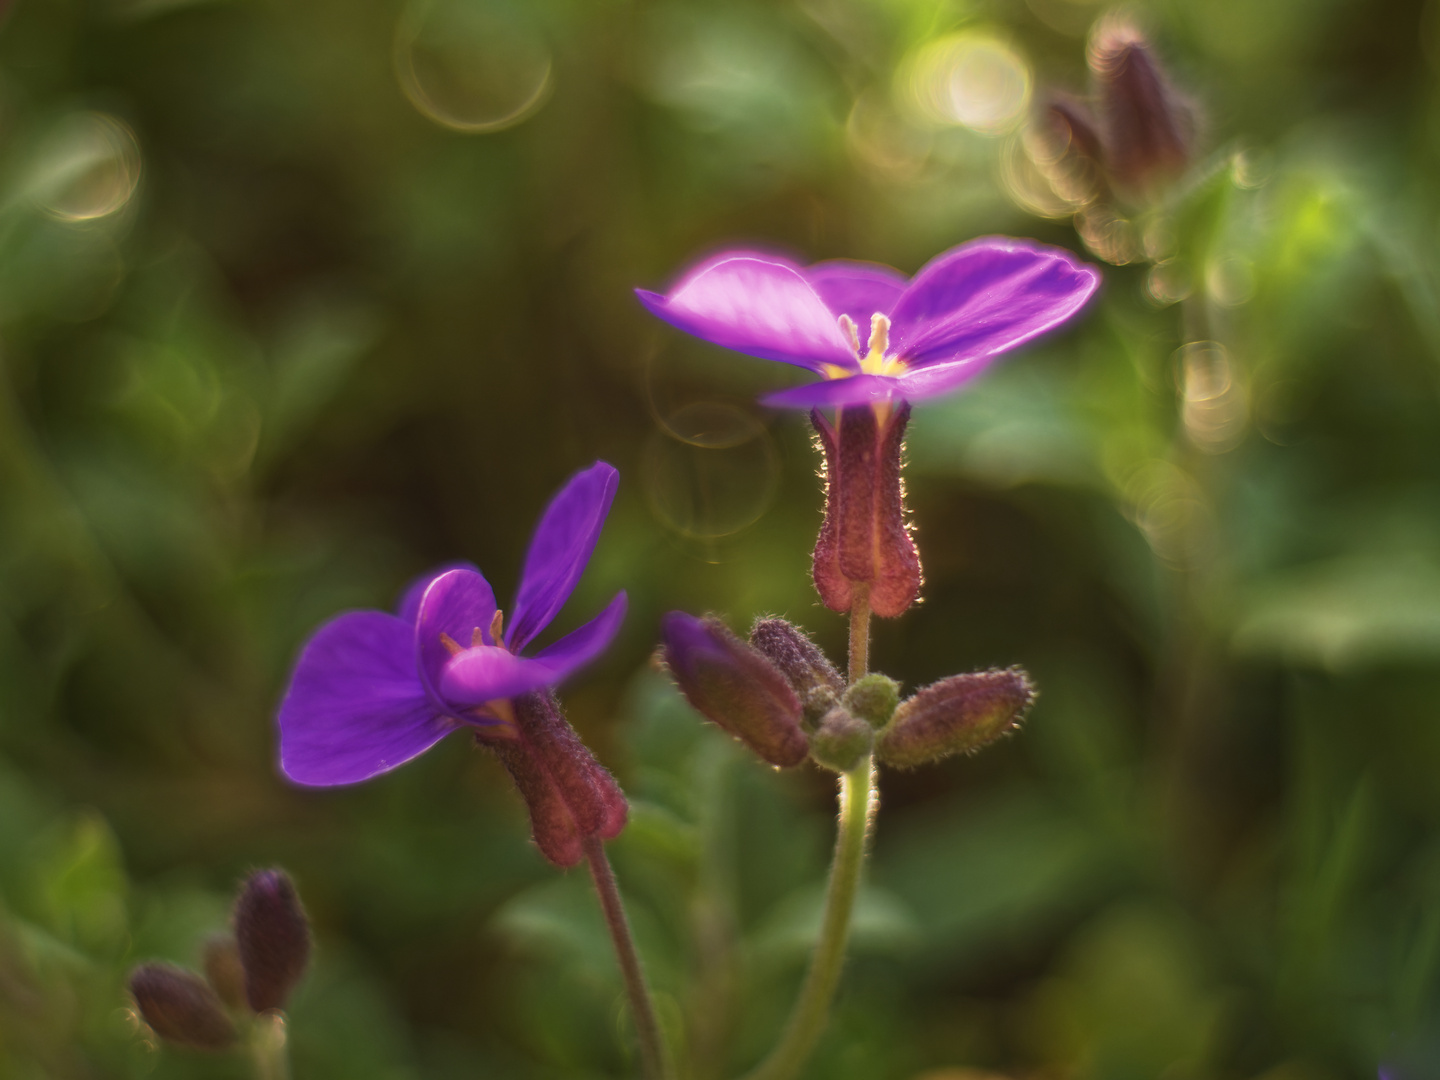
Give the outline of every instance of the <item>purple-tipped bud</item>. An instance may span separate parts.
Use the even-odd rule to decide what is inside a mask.
[[[311,945],[309,924],[292,880],[283,870],[273,869],[252,873],[244,884],[234,907],[234,927],[238,953],[244,972],[245,1000],[255,1013],[282,1008],[307,968]]]
[[[1104,172],[1105,152],[1098,125],[1090,110],[1083,102],[1064,96],[1052,96],[1043,105],[1032,130],[1035,140],[1032,157],[1058,196],[1069,203],[1080,207],[1098,198],[1105,189]]]
[[[207,938],[203,950],[203,967],[208,982],[228,1008],[238,1009],[245,1007],[245,976],[235,939],[227,934],[213,934]]]
[[[889,726],[877,737],[876,756],[885,764],[908,769],[958,753],[973,752],[1017,727],[1037,694],[1024,669],[1012,668],[953,676],[926,687],[899,705]]]
[[[1188,164],[1194,124],[1190,110],[1177,96],[1145,37],[1127,21],[1111,18],[1102,22],[1092,36],[1088,59],[1094,75],[1105,127],[1106,161],[1110,176],[1120,185],[1141,194],[1154,195],[1157,189],[1178,176]]]
[[[810,738],[810,755],[817,764],[837,772],[847,772],[856,767],[871,748],[874,735],[873,729],[865,720],[851,715],[844,707],[835,706],[823,718]]]
[[[785,677],[801,702],[804,712],[802,723],[806,730],[813,730],[823,716],[834,706],[845,689],[845,682],[837,670],[804,631],[782,619],[765,618],[755,621],[750,634],[750,644],[768,659]]]
[[[798,766],[808,755],[808,742],[800,723],[803,713],[801,702],[782,672],[763,653],[739,640],[717,617],[699,619],[679,611],[670,613],[661,621],[665,661],[683,694],[694,708],[744,743],[765,761],[780,767]]]
[[[186,970],[166,964],[146,964],[134,969],[129,978],[129,988],[138,1009],[146,1022],[160,1037],[174,1044],[205,1050],[226,1050],[236,1042],[236,1031],[219,998],[201,978]]]
[[[921,581],[919,555],[905,525],[902,469],[903,436],[911,410],[907,402],[884,410],[883,421],[873,406],[850,406],[839,409],[838,423],[833,427],[818,410],[812,411],[812,421],[819,435],[826,461],[826,511],[814,553],[813,576],[820,598],[831,611],[849,612],[858,597],[867,596],[870,610],[883,617],[898,617],[918,598]]]
[[[890,721],[899,703],[899,683],[883,674],[870,673],[851,685],[845,693],[843,703],[850,714],[865,721],[876,730],[883,729]]]
[[[1053,149],[1058,153],[1071,154],[1099,163],[1105,156],[1097,124],[1089,108],[1082,102],[1069,97],[1057,97],[1049,100],[1045,107],[1045,126],[1054,143]]]
[[[541,853],[559,868],[573,866],[583,858],[585,838],[612,839],[622,831],[628,818],[628,802],[613,777],[594,757],[562,714],[558,701],[550,692],[538,691],[519,696],[512,701],[516,725],[516,737],[485,739],[509,772],[529,810],[533,838]]]

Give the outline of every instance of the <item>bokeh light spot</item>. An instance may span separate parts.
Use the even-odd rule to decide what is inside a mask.
[[[417,0],[404,12],[396,31],[394,51],[395,74],[406,97],[423,115],[452,130],[474,134],[494,132],[509,128],[532,116],[545,102],[552,87],[552,56],[541,31],[521,10],[500,4],[457,0]]]
[[[664,420],[664,429],[653,433],[643,459],[643,483],[653,511],[660,520],[677,533],[694,539],[716,539],[736,533],[757,521],[774,499],[779,479],[779,463],[769,434],[758,420],[734,406],[713,402],[699,402],[684,406]]]
[[[1237,306],[1248,302],[1254,295],[1257,284],[1253,267],[1249,260],[1237,255],[1229,255],[1217,259],[1211,263],[1206,272],[1206,289],[1216,303],[1226,306]]]
[[[1196,447],[1211,453],[1223,453],[1236,447],[1244,437],[1249,416],[1249,403],[1247,390],[1225,346],[1216,341],[1199,341],[1186,344],[1176,354],[1178,376],[1182,401],[1182,415],[1187,434]]]
[[[109,114],[87,112],[69,116],[56,125],[40,145],[33,162],[26,187],[31,199],[45,212],[63,221],[79,223],[107,217],[124,208],[136,192],[141,174],[141,157],[137,140],[127,125]]]
[[[986,135],[1000,135],[1012,129],[1024,115],[1029,104],[1032,82],[1028,64],[1012,47],[998,38],[980,31],[965,31],[932,41],[921,47],[901,69],[900,91],[904,99],[922,115],[936,123],[958,125]]]

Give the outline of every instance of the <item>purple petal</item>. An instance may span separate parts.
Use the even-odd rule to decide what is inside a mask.
[[[809,408],[877,403],[907,396],[902,391],[902,380],[894,377],[873,375],[857,375],[839,379],[826,379],[805,384],[767,395],[762,399],[763,403],[774,407],[793,408]]]
[[[517,654],[552,621],[573,591],[590,558],[618,486],[618,472],[603,460],[574,475],[551,501],[538,524],[528,550],[506,638],[507,646]]]
[[[318,787],[358,782],[387,771],[420,754],[456,727],[455,721],[437,712],[415,672],[413,628],[406,621],[380,612],[359,612],[340,616],[320,628],[303,650],[278,715],[280,770],[294,782]]]
[[[397,610],[398,617],[413,626],[418,616],[420,604],[426,589],[439,576],[451,570],[462,569],[478,574],[480,569],[468,561],[458,560],[440,566],[413,580],[403,592]]]
[[[439,680],[439,690],[446,700],[465,708],[501,698],[508,698],[557,684],[601,654],[614,638],[623,620],[627,604],[626,594],[621,591],[596,618],[553,644],[533,658],[522,658],[500,647],[483,646],[467,649],[455,655],[447,664]]]
[[[805,277],[835,317],[845,313],[855,323],[860,340],[862,353],[867,351],[872,316],[877,313],[888,315],[907,287],[908,278],[892,268],[879,264],[845,260],[833,260],[812,265],[803,271]]]
[[[917,369],[899,377],[897,396],[913,402],[950,391],[976,378],[990,367],[995,360],[995,356],[981,356]]]
[[[924,365],[993,354],[1010,349],[1065,321],[1079,310],[1099,285],[1099,273],[1061,249],[1002,238],[984,238],[941,254],[920,271],[892,311],[891,352],[913,364]]]
[[[602,611],[593,619],[547,647],[535,656],[535,660],[550,665],[557,673],[557,682],[602,654],[618,632],[626,613],[628,602],[627,594],[622,589]]]
[[[854,368],[857,360],[838,325],[836,317],[797,268],[773,256],[736,251],[718,256],[693,270],[666,296],[637,289],[639,300],[653,314],[680,329],[726,348],[819,371],[826,363]]]
[[[412,648],[420,680],[439,708],[445,708],[445,700],[437,691],[440,674],[451,655],[450,647],[440,635],[447,635],[455,645],[466,648],[471,646],[476,628],[480,628],[482,641],[488,645],[494,645],[488,631],[497,610],[493,591],[484,577],[477,571],[458,569],[448,571],[435,578],[424,592],[413,631]]]

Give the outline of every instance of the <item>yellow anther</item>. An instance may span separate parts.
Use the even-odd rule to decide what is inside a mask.
[[[471,648],[485,645],[484,635],[480,627],[476,627],[472,629]]]
[[[451,637],[446,633],[442,632],[439,636],[442,644],[451,655],[453,656],[463,651],[462,647]]]
[[[888,351],[890,322],[888,317],[880,313],[876,313],[872,315],[869,343],[869,353],[873,356],[882,356]]]
[[[502,645],[503,635],[504,616],[503,611],[497,608],[492,620],[490,628],[490,634],[492,639],[496,645]]]
[[[864,357],[859,356],[858,332],[853,321],[846,315],[839,316],[839,324],[858,356],[860,373],[874,375],[897,376],[903,374],[909,366],[899,358],[886,355],[889,345],[890,319],[882,313],[876,313],[872,317],[868,352]],[[843,379],[857,374],[854,369],[840,365],[827,363],[822,366],[822,372],[827,379]]]

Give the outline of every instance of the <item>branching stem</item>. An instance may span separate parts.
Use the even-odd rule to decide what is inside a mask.
[[[837,839],[827,889],[821,933],[802,990],[778,1045],[745,1080],[790,1080],[798,1074],[823,1033],[843,965],[852,914],[865,857],[869,826],[877,804],[873,758],[868,753],[857,766],[840,777]],[[852,683],[867,673],[869,613],[867,600],[861,597],[850,613],[849,679]]]

